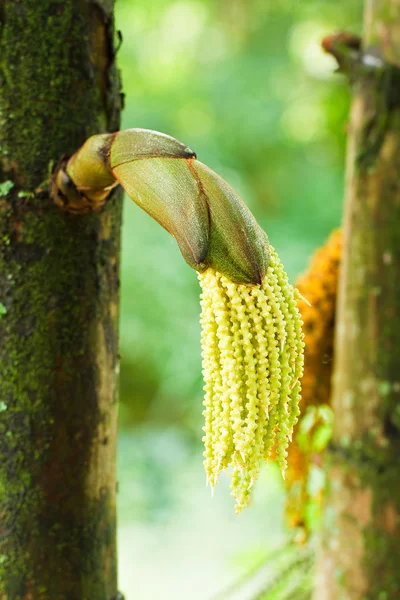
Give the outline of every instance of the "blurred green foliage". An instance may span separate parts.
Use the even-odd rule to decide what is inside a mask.
[[[360,32],[362,0],[116,0],[117,25],[124,38],[118,56],[126,98],[123,127],[142,127],[163,131],[190,145],[197,153],[198,158],[220,174],[242,195],[268,234],[292,279],[305,267],[312,252],[340,222],[342,212],[346,126],[350,98],[348,82],[334,73],[335,63],[320,50],[321,37],[339,29]],[[121,352],[121,425],[136,425],[134,432],[121,433],[119,450],[120,584],[129,599],[171,598],[253,600],[300,600],[309,598],[313,563],[306,547],[302,550],[285,545],[283,522],[283,493],[280,476],[273,464],[262,471],[252,507],[236,519],[229,497],[228,481],[223,478],[212,502],[204,483],[201,461],[202,392],[199,314],[199,287],[195,273],[185,264],[173,239],[128,199],[125,203],[122,260]],[[285,552],[267,554],[280,543],[284,544]]]
[[[320,50],[320,40],[325,35],[343,27],[357,33],[361,25],[361,0],[218,0],[117,0],[117,26],[123,34],[123,43],[118,56],[126,97],[123,127],[142,127],[163,131],[185,142],[197,152],[199,159],[218,172],[238,190],[268,234],[292,278],[305,267],[311,253],[339,223],[342,209],[345,132],[349,101],[348,83],[334,73],[334,61]],[[122,265],[121,372],[122,424],[158,422],[177,424],[200,441],[202,391],[198,315],[199,289],[195,273],[184,263],[173,239],[127,199],[125,206]]]

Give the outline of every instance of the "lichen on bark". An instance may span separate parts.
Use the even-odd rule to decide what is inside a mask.
[[[117,191],[101,214],[78,216],[62,213],[49,196],[47,182],[50,168],[62,155],[72,153],[90,134],[118,129],[121,100],[113,44],[113,1],[48,0],[0,1],[0,180],[14,183],[0,193],[0,302],[4,309],[0,315],[0,599],[9,600],[34,598],[40,600],[111,600],[117,593],[115,527],[115,451],[117,410],[119,253],[121,198]]]

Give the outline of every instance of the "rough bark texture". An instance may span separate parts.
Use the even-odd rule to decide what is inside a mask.
[[[113,0],[0,0],[0,195],[0,599],[5,600],[112,600],[116,595],[115,494],[116,391],[118,334],[119,242],[121,200],[117,192],[100,214],[76,216],[61,212],[49,198],[47,181],[54,160],[77,149],[90,134],[118,129],[120,105],[119,80],[114,61]]]
[[[333,384],[333,406],[336,417],[333,440],[327,457],[329,485],[324,510],[324,526],[314,600],[390,600],[400,598],[400,256],[400,74],[400,0],[368,0],[365,11],[364,54],[370,67],[359,69],[354,86],[355,92],[349,129],[344,257],[340,283],[335,348],[335,366]],[[382,57],[382,64],[370,57]]]

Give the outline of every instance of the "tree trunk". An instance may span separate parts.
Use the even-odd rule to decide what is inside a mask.
[[[327,460],[329,486],[324,508],[323,529],[314,599],[320,600],[391,600],[400,596],[400,258],[400,0],[368,0],[366,4],[363,59],[353,71],[354,97],[349,129],[344,253],[340,284],[335,345],[335,362],[333,383],[334,433]]]
[[[0,286],[0,598],[4,600],[110,600],[117,596],[116,571],[116,491],[115,458],[117,412],[119,247],[121,200],[118,191],[101,213],[76,216],[60,211],[48,194],[49,169],[62,155],[74,152],[90,134],[118,129],[120,107],[119,78],[114,62],[113,0],[0,0],[0,182]]]

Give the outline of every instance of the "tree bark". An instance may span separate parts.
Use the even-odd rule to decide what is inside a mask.
[[[322,536],[314,598],[320,600],[392,600],[400,596],[400,235],[400,0],[368,0],[366,4],[362,60],[353,72],[354,98],[350,122],[346,188],[345,237],[336,330],[333,386],[334,432],[327,459],[328,487],[324,508]]]
[[[49,171],[62,155],[73,153],[90,134],[118,130],[121,101],[118,73],[115,65],[113,0],[0,0],[0,205],[0,598],[4,600],[110,600],[117,597],[116,568],[116,489],[115,458],[117,409],[119,250],[121,199],[118,191],[99,214],[73,215],[60,211],[48,194]]]

